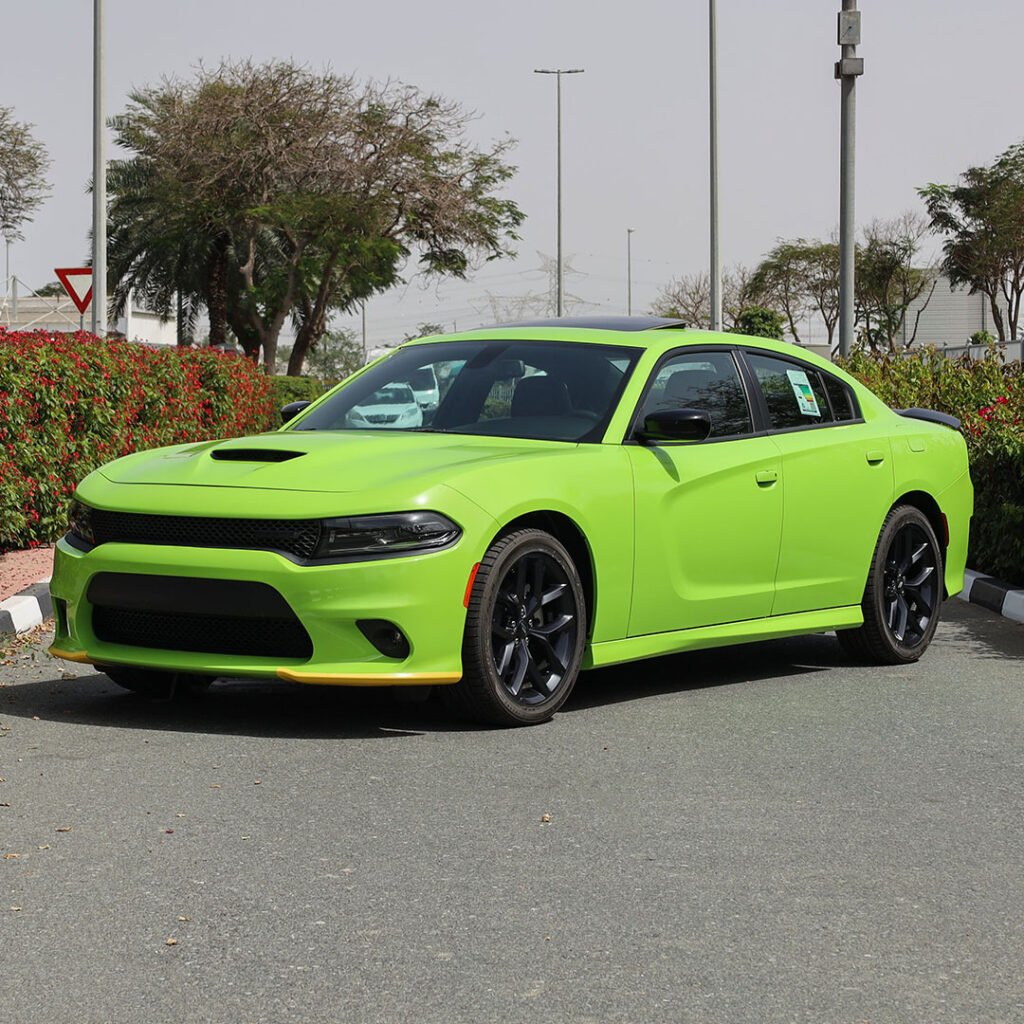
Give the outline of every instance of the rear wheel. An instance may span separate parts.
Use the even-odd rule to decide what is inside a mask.
[[[837,635],[844,648],[856,657],[882,664],[897,664],[915,662],[928,647],[938,623],[942,598],[942,552],[933,528],[926,517],[916,507],[905,505],[894,508],[887,516],[877,543],[862,603],[865,624],[858,629],[840,631]]]
[[[459,684],[439,688],[443,699],[457,711],[478,721],[504,725],[536,724],[550,719],[568,698],[579,672],[586,635],[585,605],[580,577],[570,555],[558,540],[541,530],[530,529],[513,532],[495,542],[482,560],[471,591],[463,647],[463,677]]]
[[[152,699],[168,699],[195,694],[204,690],[214,681],[213,677],[183,673],[173,673],[141,668],[96,666],[117,685],[122,688]]]

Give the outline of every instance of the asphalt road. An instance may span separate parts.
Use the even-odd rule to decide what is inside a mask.
[[[664,659],[584,676],[569,707],[549,725],[523,731],[455,727],[432,703],[398,704],[390,695],[248,683],[221,685],[194,703],[146,703],[85,668],[70,677],[36,645],[15,651],[0,677],[0,1019],[15,1024],[337,1022],[808,1022],[831,1024],[1024,1022],[1024,627],[952,601],[932,649],[917,667],[882,669],[851,666],[831,637],[811,637]]]

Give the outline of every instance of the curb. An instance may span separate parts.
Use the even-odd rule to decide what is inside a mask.
[[[22,633],[35,627],[53,615],[53,605],[49,590],[49,576],[14,596],[0,602],[0,635],[14,633]]]
[[[995,613],[1024,625],[1024,589],[972,570],[968,569],[965,571],[964,588],[957,596],[960,600],[978,604]]]

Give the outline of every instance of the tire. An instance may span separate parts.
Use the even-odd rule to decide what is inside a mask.
[[[151,699],[169,699],[194,695],[206,689],[214,681],[212,677],[182,673],[173,673],[141,668],[96,666],[113,682],[121,688]]]
[[[440,696],[452,710],[477,722],[507,726],[530,725],[548,721],[567,700],[579,674],[586,637],[585,601],[579,574],[569,553],[555,537],[536,529],[521,529],[498,539],[488,550],[477,571],[469,601],[463,645],[463,678],[458,684],[439,688]]]
[[[941,547],[929,521],[916,507],[902,504],[892,509],[884,522],[875,550],[862,602],[864,625],[856,629],[838,631],[837,636],[844,649],[856,658],[878,664],[907,664],[918,660],[927,648],[938,624],[943,593],[943,560]]]

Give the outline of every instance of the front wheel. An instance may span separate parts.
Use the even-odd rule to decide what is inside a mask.
[[[903,664],[916,661],[928,647],[938,623],[942,597],[942,552],[933,528],[926,517],[915,506],[904,505],[895,507],[887,516],[877,543],[862,603],[865,624],[857,629],[840,631],[837,635],[844,648],[856,657],[882,664]]]
[[[568,698],[580,670],[586,633],[585,604],[580,576],[569,553],[557,539],[543,531],[528,528],[504,536],[492,545],[481,562],[471,591],[463,647],[463,679],[454,686],[441,688],[440,693],[456,710],[478,721],[502,725],[536,724],[550,719]]]

